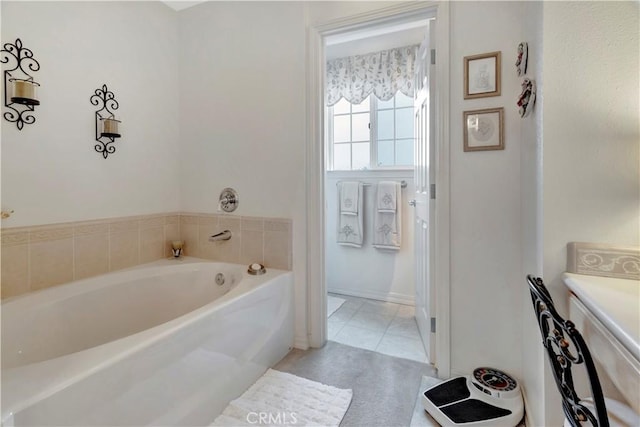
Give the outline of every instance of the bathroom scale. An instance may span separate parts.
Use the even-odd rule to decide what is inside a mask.
[[[502,371],[486,367],[475,368],[472,375],[468,376],[455,377],[434,386],[423,392],[422,399],[425,410],[442,426],[505,427],[514,427],[523,419],[524,407],[520,386],[514,378]]]

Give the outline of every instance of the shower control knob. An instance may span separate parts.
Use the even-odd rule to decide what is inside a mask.
[[[219,199],[219,210],[227,212],[233,212],[237,207],[239,203],[238,193],[232,188],[226,188],[222,190]]]
[[[411,206],[414,206],[415,208],[416,204],[416,200],[414,199],[411,200],[407,203]]]

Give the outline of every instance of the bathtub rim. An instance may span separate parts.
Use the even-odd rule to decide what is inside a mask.
[[[177,283],[175,282],[166,282],[166,277],[174,275],[185,278],[194,275],[210,282],[213,293],[209,299],[199,299],[196,307],[189,311],[184,311],[166,320],[150,324],[147,328],[136,330],[82,349],[71,349],[63,354],[30,362],[2,366],[3,372],[7,372],[11,369],[62,357],[115,341],[178,318],[218,300],[234,289],[237,284],[246,279],[242,265],[203,260],[191,257],[183,260],[166,259],[154,261],[123,270],[83,279],[17,296],[13,299],[1,302],[1,320],[13,320],[2,325],[2,345],[10,351],[14,349],[6,345],[17,343],[5,340],[5,332],[12,338],[20,340],[19,336],[26,332],[33,331],[36,335],[43,332],[37,324],[44,320],[38,318],[42,314],[48,319],[52,317],[48,310],[60,313],[56,305],[71,303],[70,312],[77,308],[81,309],[87,305],[77,301],[88,297],[93,303],[102,304],[100,299],[96,301],[93,295],[100,293],[119,292],[115,287],[126,293],[129,287],[141,285],[148,288],[151,297],[155,283]],[[227,279],[224,294],[220,295],[217,286],[213,286],[211,273],[223,273]],[[179,295],[182,287],[188,292],[188,283],[179,278],[178,287],[172,286],[169,291]],[[118,314],[118,306],[114,305],[101,323],[108,325],[111,319]],[[143,313],[145,309],[145,301],[141,299],[138,313]],[[26,328],[21,325],[23,318],[27,324]],[[271,276],[278,275],[274,271]],[[55,320],[57,315],[53,314]],[[144,298],[144,293],[140,295]]]
[[[3,393],[0,419],[4,420],[42,400],[93,374],[109,367],[158,342],[179,330],[204,318],[217,309],[230,305],[250,292],[267,286],[277,279],[285,280],[284,285],[288,284],[293,292],[293,272],[287,270],[269,269],[267,274],[259,276],[249,275],[244,267],[240,280],[228,293],[196,309],[171,320],[133,334],[74,353],[1,371]],[[111,275],[117,276],[137,270],[143,270],[169,265],[174,259],[163,259],[107,274],[66,284],[25,295],[20,295],[11,300],[16,302],[23,297],[47,295],[47,291],[74,285],[74,291],[71,296],[81,293],[75,289],[78,283],[83,283],[88,280]],[[207,260],[193,257],[184,257],[181,265],[194,264],[206,264],[230,266],[243,266],[238,264]],[[7,389],[12,389],[11,395],[7,393]],[[102,285],[94,289],[102,289]]]
[[[33,304],[44,304],[56,302],[76,295],[103,288],[108,286],[122,277],[129,277],[133,279],[140,277],[148,277],[148,271],[160,267],[170,268],[175,271],[184,270],[195,264],[210,264],[232,266],[238,270],[244,280],[247,267],[240,264],[209,260],[185,256],[177,259],[173,258],[165,258],[123,269],[105,273],[100,275],[84,278],[10,297],[0,301],[0,308],[17,305],[26,305],[30,299]],[[266,276],[287,272],[287,270],[269,269]],[[105,278],[109,280],[102,283],[96,281]]]

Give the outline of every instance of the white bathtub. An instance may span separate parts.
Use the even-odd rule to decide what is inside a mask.
[[[2,305],[2,425],[113,426],[130,425],[208,425],[224,408],[228,402],[238,396],[268,368],[285,356],[293,344],[293,284],[291,272],[272,270],[261,276],[247,275],[245,266],[202,261],[192,257],[178,260],[163,260],[123,271],[75,282],[7,300]],[[220,272],[226,277],[223,285],[216,284],[215,278]]]

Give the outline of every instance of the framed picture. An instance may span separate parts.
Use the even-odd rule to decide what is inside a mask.
[[[504,150],[503,123],[503,108],[492,108],[487,109],[468,111],[463,112],[464,124],[464,151]]]
[[[464,57],[464,99],[469,99],[485,97],[498,96],[501,94],[501,77],[500,73],[501,67],[501,51],[482,54]]]

